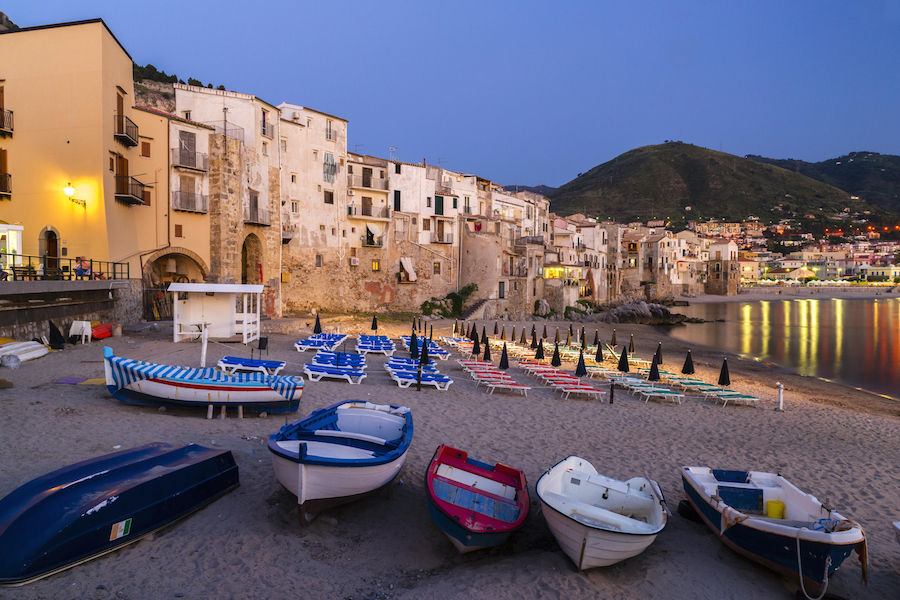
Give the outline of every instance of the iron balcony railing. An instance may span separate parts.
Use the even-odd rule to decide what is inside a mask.
[[[0,132],[11,135],[13,131],[14,127],[13,111],[3,109],[5,110],[0,110]]]
[[[361,236],[360,238],[362,246],[367,247],[375,247],[379,248],[383,247],[383,236],[376,237],[368,236]]]
[[[262,122],[261,125],[261,134],[271,139],[274,135],[275,129],[275,124],[272,122]]]
[[[0,279],[5,280],[85,280],[130,279],[129,263],[104,261],[84,258],[66,258],[46,256],[27,255],[12,253],[0,252]]]
[[[354,203],[348,204],[348,216],[353,217],[368,217],[384,219],[390,218],[390,209],[385,206],[378,206],[378,207],[367,205],[360,206]]]
[[[244,222],[248,224],[254,224],[266,226],[270,225],[269,209],[256,207],[253,211],[250,206],[244,206]]]
[[[388,180],[369,176],[350,174],[352,175],[348,175],[348,186],[353,187],[380,190],[388,190]]]
[[[442,244],[453,244],[453,233],[446,233],[440,234],[436,232],[432,232],[431,237],[431,243]]]
[[[138,142],[138,127],[131,119],[124,115],[118,114],[114,116],[114,137],[126,146],[137,146]]]
[[[11,173],[0,173],[0,195],[4,195],[8,196],[11,195]]]
[[[177,190],[173,192],[172,199],[172,208],[176,210],[189,212],[208,213],[208,195],[200,194],[194,192]]]
[[[144,184],[135,178],[127,175],[115,175],[115,199],[128,204],[144,204]]]
[[[520,246],[525,245],[544,245],[544,238],[541,236],[525,236],[517,238],[515,244]]]
[[[208,154],[177,148],[171,150],[171,158],[172,166],[201,171],[208,171],[209,167],[209,161]]]
[[[282,242],[287,242],[294,238],[298,228],[297,224],[283,223],[282,226]]]

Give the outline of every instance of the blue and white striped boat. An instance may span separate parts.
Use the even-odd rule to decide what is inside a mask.
[[[240,406],[259,411],[278,412],[293,412],[297,410],[303,390],[303,378],[298,376],[271,376],[260,373],[247,373],[228,375],[214,368],[192,368],[160,364],[114,356],[112,348],[104,347],[104,360],[107,388],[114,397],[127,404],[209,407]]]

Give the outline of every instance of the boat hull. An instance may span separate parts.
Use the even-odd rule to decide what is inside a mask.
[[[205,448],[194,445],[175,448],[167,444],[156,443],[95,458],[60,469],[31,481],[0,500],[0,546],[5,549],[0,555],[0,585],[18,585],[42,578],[119,548],[186,516],[239,485],[238,469],[230,452]]]
[[[800,573],[797,557],[798,530],[783,533],[772,531],[771,524],[751,517],[741,522],[735,522],[735,514],[742,514],[731,509],[731,515],[724,515],[720,503],[706,495],[701,489],[683,470],[682,479],[686,497],[702,520],[726,546],[738,553],[793,580],[799,579]],[[816,531],[801,530],[799,534],[800,555],[803,573],[803,584],[808,592],[817,593],[826,582],[826,562],[828,576],[837,570],[845,559],[864,543],[864,537],[855,537],[850,541],[829,542],[822,539],[829,537]],[[820,539],[810,539],[811,535]]]
[[[437,507],[429,494],[428,501],[429,514],[437,526],[460,553],[466,553],[501,545],[510,537],[513,531],[486,533],[475,532],[462,526]]]

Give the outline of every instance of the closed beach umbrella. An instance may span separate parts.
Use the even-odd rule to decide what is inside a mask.
[[[412,332],[416,332],[417,330],[417,322],[415,318],[412,321],[412,329],[411,327]]]
[[[536,349],[538,344],[535,330],[533,327],[532,332],[531,345],[531,349]],[[523,331],[523,337],[524,335],[524,329]]]
[[[452,327],[452,333],[451,331],[452,336],[455,336],[457,333],[458,332],[457,323],[455,320]]]
[[[469,331],[468,338],[473,341],[479,339],[477,333],[476,327],[474,323],[473,323]]]
[[[661,342],[662,341],[658,342],[658,346],[656,351],[655,358],[658,364],[661,365],[663,364],[662,353],[662,347]]]
[[[681,370],[682,374],[694,374],[695,372],[691,351],[690,348],[687,352],[684,364]]]
[[[573,325],[571,322],[569,325],[569,336],[573,336],[574,334]]]
[[[596,363],[601,363],[603,360],[603,355],[602,348],[600,344],[597,344],[597,348],[595,358]]]
[[[545,323],[543,330],[542,339],[547,339],[547,326]]]
[[[526,332],[524,326],[521,333],[521,338],[519,343],[523,346],[527,344]]]
[[[565,346],[571,346],[571,333],[567,333],[566,342],[565,341]]]
[[[531,335],[533,339],[536,338],[536,328],[535,324],[533,324],[531,330]]]
[[[372,330],[377,332],[378,328],[378,326],[377,315],[373,315],[372,323],[371,324],[371,328]]]
[[[499,330],[499,325],[498,321],[495,320],[495,325],[493,334],[496,335],[498,334]]]
[[[428,341],[423,339],[421,355],[417,370],[417,391],[421,391],[422,369],[423,366],[428,364],[429,360],[428,353]]]
[[[482,331],[481,342],[483,344],[487,344],[488,342],[488,338],[486,334],[486,329],[483,325]]]
[[[486,362],[492,361],[492,357],[491,357],[489,340],[486,339],[484,345],[484,351],[483,360]]]
[[[428,344],[427,340],[422,340],[420,356],[419,365],[423,366],[427,365],[430,361],[428,351]]]
[[[595,334],[593,342],[593,345],[598,346],[599,346],[599,330],[596,330],[595,328]]]
[[[505,342],[504,343],[501,356],[499,364],[499,369],[505,370],[509,368],[509,363],[507,351],[507,346]]]
[[[579,359],[576,367],[575,374],[576,377],[583,377],[587,375],[587,371],[584,359],[584,353],[582,349],[579,354]]]
[[[410,357],[413,359],[418,359],[419,355],[418,340],[415,332],[411,333],[410,346]]]
[[[515,326],[513,326],[509,340],[509,341],[514,342],[516,341],[516,333]]]
[[[501,340],[505,341],[506,339],[505,329],[505,325],[501,327],[501,332],[500,336]]]
[[[612,347],[616,347],[617,345],[616,331],[615,327],[612,332],[612,334],[610,344]]]
[[[553,355],[551,361],[551,366],[557,367],[561,365],[561,360],[559,350],[559,346],[556,342]]]
[[[727,358],[722,360],[723,361],[718,381],[718,385],[725,386],[730,386],[731,380],[730,382],[729,368],[728,370]]]
[[[313,334],[317,335],[322,333],[322,329],[319,316],[317,313],[316,317],[315,326],[314,324]]]
[[[580,338],[581,340],[582,351],[587,349],[587,345],[586,340],[584,329],[582,327],[581,336]]]
[[[433,323],[430,327],[429,338],[429,340],[433,340]]]
[[[648,376],[648,381],[660,381],[660,376],[657,362],[656,355],[654,355]]]
[[[625,372],[626,373],[630,371],[629,366],[628,360],[627,349],[623,349],[619,361],[617,369],[621,372]]]
[[[560,334],[559,329],[557,326],[555,336],[554,343],[558,345],[560,342]]]
[[[473,341],[472,355],[477,357],[481,352],[481,349],[478,337],[476,335]]]
[[[583,347],[585,346],[584,341],[585,343],[585,329],[583,325],[580,332],[579,340],[582,342]]]
[[[535,360],[542,360],[544,359],[544,355],[542,339],[537,342],[538,343],[535,356]]]
[[[635,350],[634,343],[634,337],[631,333],[629,347],[629,351],[633,354]]]

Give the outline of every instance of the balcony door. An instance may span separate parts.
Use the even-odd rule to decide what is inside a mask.
[[[445,222],[442,220],[436,220],[436,236],[438,240],[443,241],[445,236]]]
[[[372,176],[373,172],[372,168],[364,167],[362,175],[362,186],[368,188],[372,188]]]
[[[373,216],[372,209],[373,211],[373,202],[371,197],[367,197],[363,196],[361,199],[361,214],[364,216]]]
[[[443,215],[444,213],[443,208],[444,204],[444,200],[443,196],[435,196],[434,213],[436,215]]]
[[[190,167],[196,167],[196,133],[180,130],[179,133],[179,164]]]
[[[128,166],[128,161],[125,157],[117,155],[115,161],[115,173],[116,177],[115,194],[125,194],[129,193],[129,186],[128,175],[129,171]]]
[[[179,175],[179,182],[180,208],[184,209],[197,210],[195,191],[195,179],[188,175]]]

